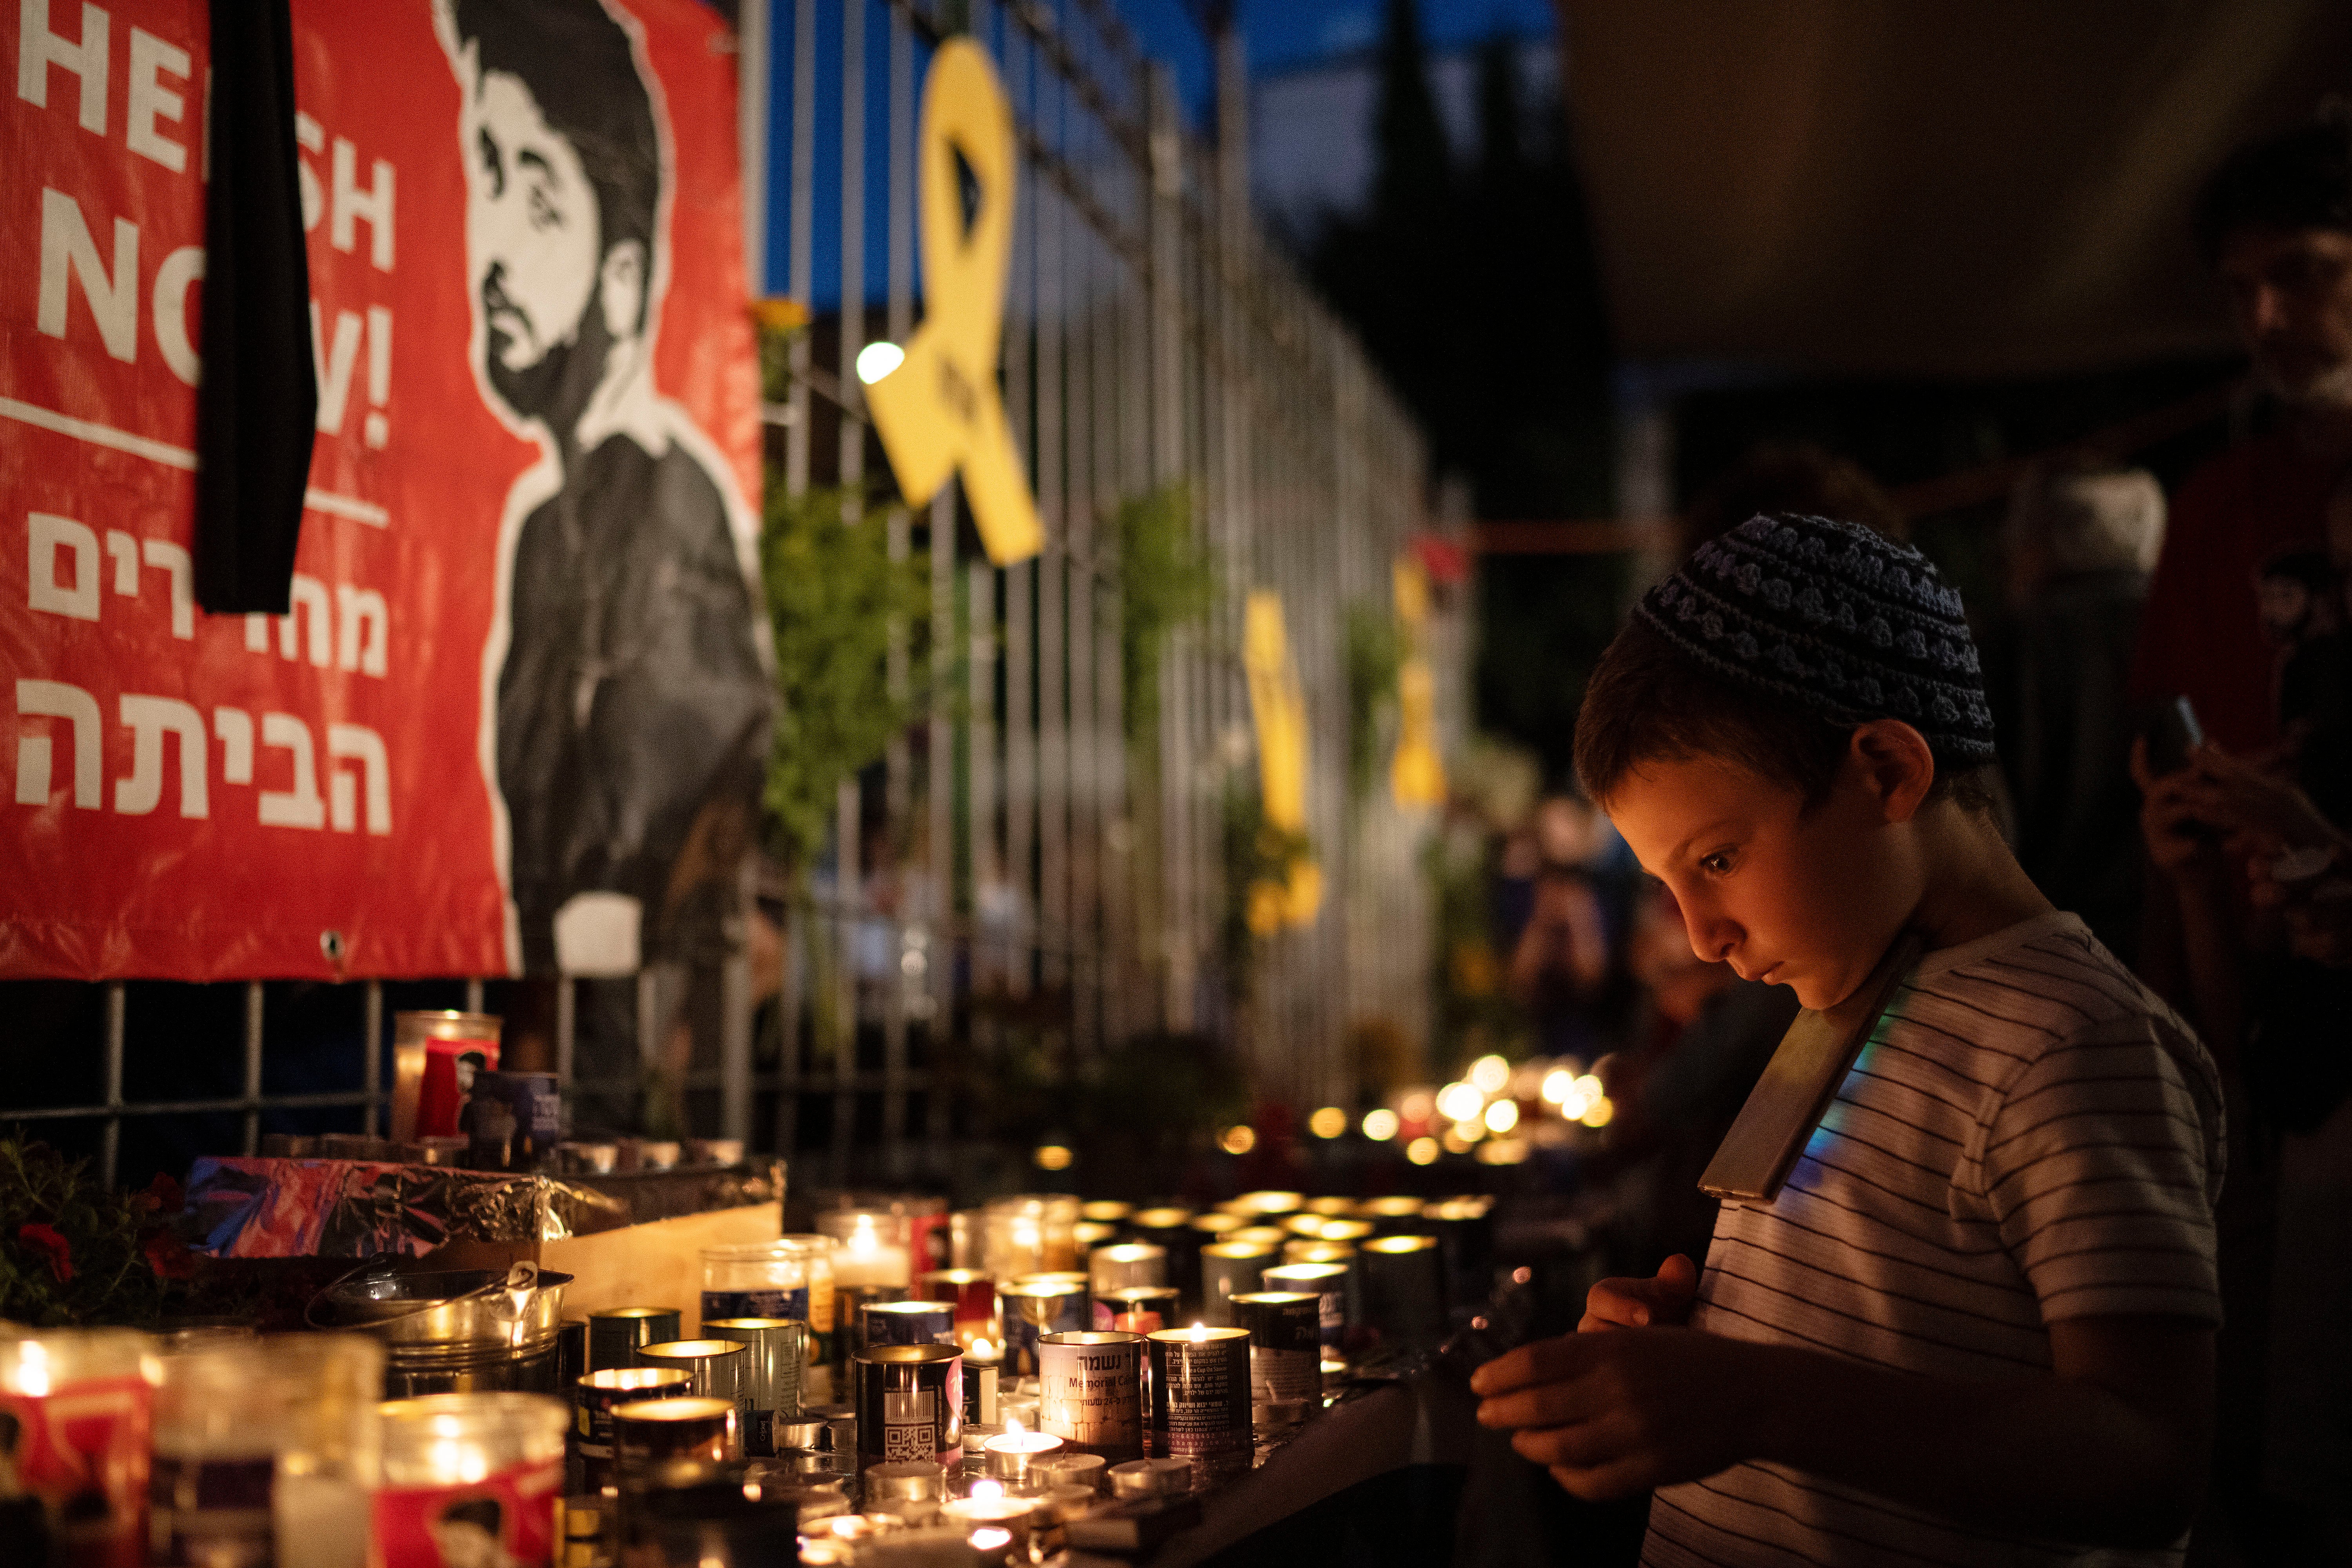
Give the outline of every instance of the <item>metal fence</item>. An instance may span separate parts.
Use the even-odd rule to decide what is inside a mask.
[[[1213,140],[1187,133],[1169,69],[1150,58],[1101,0],[782,0],[744,5],[747,189],[787,202],[782,282],[801,300],[818,293],[823,236],[838,299],[793,345],[789,400],[769,409],[772,483],[857,485],[879,479],[853,361],[868,340],[904,340],[917,321],[915,143],[921,68],[950,28],[968,29],[995,61],[1017,118],[1021,177],[1003,363],[1005,401],[1048,533],[1039,558],[1000,571],[972,543],[952,486],[920,512],[890,515],[890,549],[928,558],[930,623],[893,641],[892,681],[929,689],[929,713],[838,798],[835,851],[800,891],[747,903],[739,952],[708,969],[649,972],[635,982],[633,1052],[647,1061],[690,1037],[678,1089],[692,1131],[751,1137],[832,1183],[941,1176],[966,1122],[940,1068],[963,1052],[1023,1034],[1042,1037],[1061,1073],[1139,1036],[1195,1033],[1230,1043],[1261,1096],[1304,1108],[1351,1099],[1350,1030],[1377,1020],[1414,1048],[1425,1041],[1432,910],[1417,858],[1427,825],[1349,782],[1348,616],[1389,613],[1391,566],[1426,519],[1423,443],[1351,340],[1257,234],[1248,210],[1246,98],[1237,40],[1221,46]],[[1308,837],[1328,889],[1316,921],[1235,947],[1223,841],[1229,800],[1257,786],[1242,656],[1242,603],[1254,588],[1279,593],[1310,725]],[[1174,634],[1159,669],[1158,734],[1130,741],[1120,615],[1119,507],[1179,482],[1219,579],[1213,610]],[[110,1177],[123,1116],[236,1111],[249,1151],[270,1109],[355,1105],[373,1131],[382,1100],[383,992],[365,984],[362,1088],[351,1093],[265,1096],[262,990],[247,988],[241,1094],[186,1104],[124,1102],[121,987],[108,990],[104,1101],[37,1113],[100,1120]],[[550,1059],[576,1103],[625,1108],[637,1084],[627,1059],[574,1063],[585,982],[560,981],[542,998]],[[1458,609],[1434,616],[1427,638],[1445,741],[1460,740],[1466,637]],[[761,201],[753,201],[753,276],[762,276]]]

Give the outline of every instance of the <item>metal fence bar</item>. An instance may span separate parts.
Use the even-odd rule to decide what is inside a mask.
[[[367,1097],[362,1118],[362,1133],[369,1137],[378,1134],[383,1098],[382,1062],[383,1014],[382,983],[373,980],[365,982],[362,1002],[363,1047],[362,1055],[362,1082]]]
[[[257,1152],[259,1135],[259,1102],[262,1087],[265,992],[261,981],[247,982],[244,1047],[244,1099],[248,1107],[245,1111],[242,1152],[249,1156]]]
[[[104,1090],[107,1117],[101,1134],[100,1179],[110,1189],[115,1183],[119,1158],[120,1121],[122,1111],[126,1012],[125,984],[118,980],[106,985]]]

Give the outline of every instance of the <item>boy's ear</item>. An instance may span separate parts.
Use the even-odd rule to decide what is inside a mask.
[[[1936,764],[1930,746],[1919,731],[1898,720],[1882,719],[1858,725],[1850,737],[1846,763],[1870,795],[1879,803],[1886,822],[1906,822],[1917,812],[1936,781]]]

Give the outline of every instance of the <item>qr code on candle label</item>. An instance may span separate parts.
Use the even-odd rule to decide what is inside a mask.
[[[927,1422],[920,1425],[908,1426],[888,1426],[884,1428],[883,1458],[886,1462],[915,1460],[931,1461],[935,1458],[935,1432],[930,1424]]]

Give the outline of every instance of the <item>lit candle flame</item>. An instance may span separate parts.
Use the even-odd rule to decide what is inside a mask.
[[[1000,1550],[1010,1544],[1012,1538],[1011,1533],[1003,1528],[991,1526],[973,1531],[968,1539],[970,1543],[975,1550],[984,1552]]]
[[[993,1344],[988,1338],[983,1336],[973,1339],[971,1352],[973,1355],[984,1358],[993,1355],[995,1352]]]
[[[1002,1483],[993,1479],[983,1479],[973,1482],[970,1495],[975,1499],[999,1499],[1004,1494]]]
[[[1017,1437],[1023,1434],[1024,1428],[1018,1415],[1007,1413],[1003,1425],[1005,1436]]]
[[[1192,1341],[1196,1343],[1204,1342],[1208,1336],[1205,1323],[1197,1321],[1191,1331]]]

